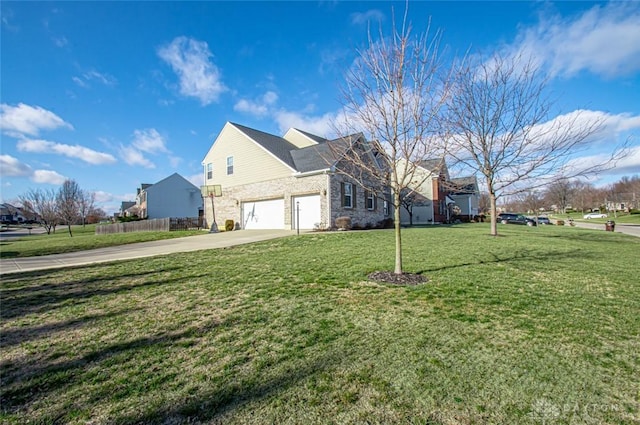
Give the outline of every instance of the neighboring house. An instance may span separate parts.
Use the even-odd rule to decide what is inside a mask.
[[[0,206],[0,221],[8,223],[20,223],[28,221],[22,209],[23,208],[13,206],[13,205],[6,203],[2,203]]]
[[[221,185],[222,196],[213,198],[213,208],[211,202],[205,202],[205,214],[208,225],[212,223],[214,209],[216,222],[220,224],[232,219],[240,229],[322,229],[334,227],[336,218],[349,215],[354,226],[379,226],[390,214],[385,190],[379,190],[377,196],[335,170],[339,167],[340,153],[352,146],[354,142],[366,142],[361,134],[330,140],[293,128],[280,137],[227,121],[203,160],[205,185]]]
[[[451,179],[444,158],[422,160],[420,163],[413,179],[417,184],[407,191],[407,198],[401,209],[401,225],[419,225],[424,224],[447,223],[455,219],[470,220],[478,214],[479,206],[479,191],[476,176]]]
[[[136,200],[135,205],[128,208],[124,211],[131,213],[137,210],[137,215],[143,219],[171,218],[172,217],[184,218],[189,217],[199,217],[202,208],[203,202],[200,189],[176,172],[168,177],[154,184],[143,184],[137,190]]]
[[[453,207],[454,211],[454,217],[463,221],[469,221],[474,219],[479,215],[480,193],[478,183],[475,176],[466,176],[468,177],[452,178],[449,182],[449,196],[455,203]]]
[[[128,216],[131,208],[136,206],[136,202],[134,201],[123,201],[121,204],[120,210],[118,216],[123,217]]]

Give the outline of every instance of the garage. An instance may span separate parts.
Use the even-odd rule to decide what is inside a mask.
[[[292,228],[296,229],[298,221],[296,216],[299,214],[299,229],[314,229],[317,224],[321,223],[321,212],[320,195],[309,195],[307,196],[298,196],[292,198]]]
[[[271,200],[250,202],[242,202],[243,229],[284,229],[284,199],[275,199]]]

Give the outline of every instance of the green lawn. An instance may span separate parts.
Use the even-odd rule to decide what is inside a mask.
[[[73,237],[70,237],[67,228],[59,225],[55,233],[47,234],[34,234],[17,239],[7,238],[0,242],[0,258],[6,258],[27,257],[72,252],[140,242],[159,240],[203,234],[203,230],[163,232],[138,232],[103,235],[95,235],[95,225],[72,226]]]
[[[500,226],[501,237],[488,237],[488,223],[403,230],[406,271],[423,273],[431,281],[416,287],[397,287],[367,282],[367,273],[393,267],[393,231],[316,233],[230,248],[81,267],[3,276],[1,284],[0,371],[2,386],[0,422],[9,424],[38,423],[90,424],[205,423],[236,424],[256,423],[291,424],[636,424],[640,423],[640,314],[639,266],[640,239],[620,234],[566,227]]]

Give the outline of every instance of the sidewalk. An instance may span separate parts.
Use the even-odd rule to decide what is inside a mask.
[[[228,247],[295,235],[297,231],[285,230],[240,230],[231,232],[209,233],[188,237],[124,245],[85,251],[36,257],[30,257],[10,259],[0,259],[0,275],[4,274],[20,272],[78,266],[113,261],[147,257],[182,252],[187,252]]]

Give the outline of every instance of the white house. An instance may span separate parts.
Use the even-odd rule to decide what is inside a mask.
[[[203,202],[200,189],[177,173],[175,173],[154,184],[143,184],[138,188],[136,198],[136,206],[140,218],[151,219],[173,217],[183,218],[188,217],[199,217],[202,210]]]
[[[380,197],[337,172],[341,150],[353,148],[355,141],[366,143],[362,135],[358,134],[331,140],[292,128],[281,137],[227,121],[202,161],[205,185],[220,185],[222,195],[204,203],[207,223],[212,223],[214,209],[217,224],[232,219],[241,229],[297,229],[329,228],[334,226],[336,218],[343,216],[350,217],[354,226],[371,227],[379,226],[389,215],[388,204],[384,197]]]

